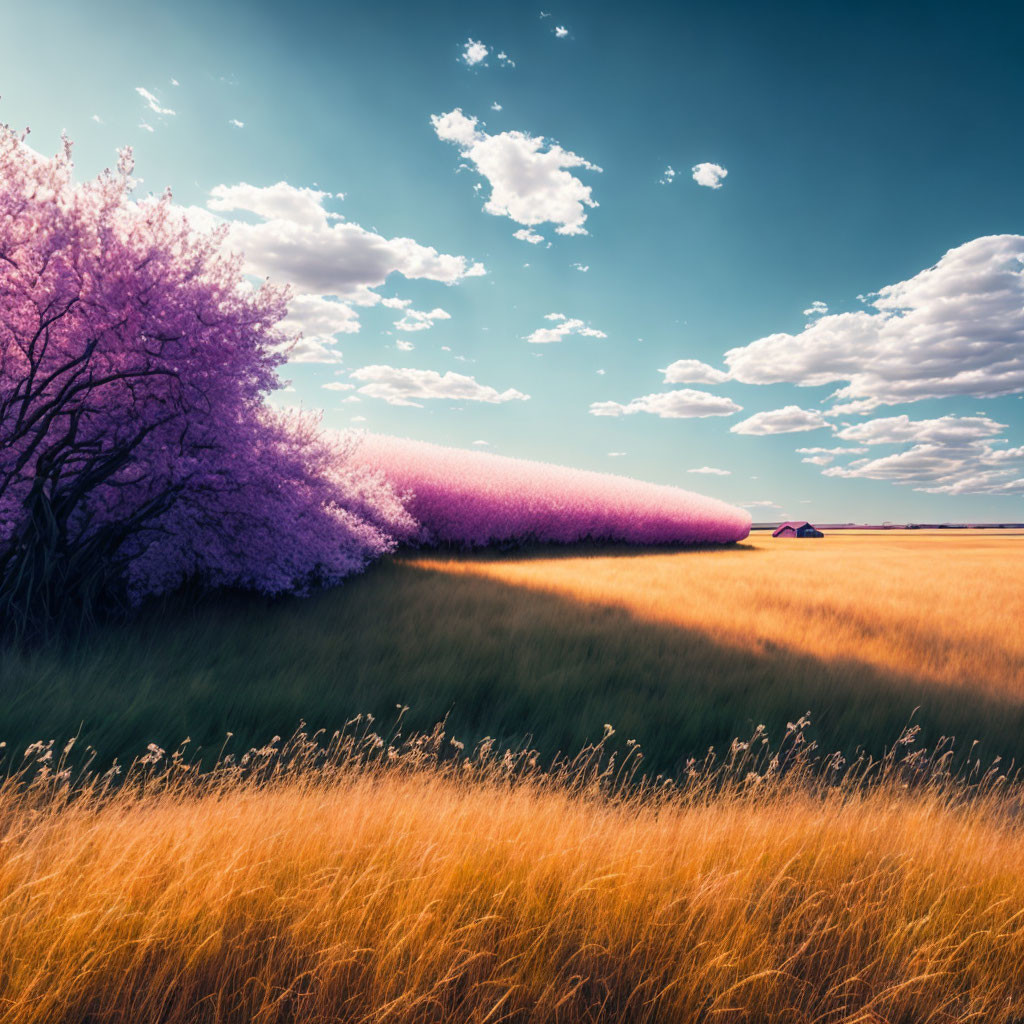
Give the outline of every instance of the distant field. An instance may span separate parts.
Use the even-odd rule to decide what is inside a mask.
[[[895,672],[925,683],[984,690],[986,694],[1024,700],[1024,532],[843,532],[822,539],[782,540],[761,533],[732,548],[692,552],[577,558],[569,551],[553,557],[511,558],[427,558],[411,561],[416,568],[456,575],[476,575],[518,587],[547,591],[579,602],[623,608],[640,620],[691,629],[743,650],[761,653],[783,650],[824,660],[855,661],[884,672]]]
[[[1020,535],[935,533],[831,534],[822,540],[777,541],[759,536],[734,547],[701,550],[557,549],[502,555],[404,555],[378,566],[344,587],[303,601],[216,600],[188,612],[159,607],[130,627],[105,630],[76,652],[2,657],[0,677],[5,693],[0,733],[15,749],[33,740],[80,735],[107,756],[133,756],[152,740],[170,748],[186,735],[216,752],[229,730],[235,747],[290,733],[301,720],[330,731],[360,711],[390,722],[397,704],[410,705],[408,724],[425,729],[447,715],[451,729],[470,741],[487,733],[510,743],[528,734],[545,753],[576,749],[612,722],[620,737],[640,740],[652,768],[674,771],[685,757],[765,724],[774,735],[808,709],[822,745],[853,750],[860,743],[877,752],[894,739],[915,710],[927,743],[953,733],[963,748],[980,738],[984,755],[1024,756],[1024,536]]]

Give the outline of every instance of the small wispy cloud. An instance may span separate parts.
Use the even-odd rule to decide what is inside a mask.
[[[564,26],[555,26],[554,33],[557,38],[564,38],[568,36],[569,30]]]
[[[583,320],[576,318],[568,318],[565,314],[557,313],[546,314],[545,319],[554,322],[555,326],[538,328],[531,333],[526,339],[531,344],[544,344],[560,342],[566,337],[574,334],[586,337],[603,338],[607,337],[606,333],[588,326]]]
[[[136,87],[136,92],[144,100],[151,111],[161,116],[175,116],[176,112],[170,108],[161,106],[156,96],[148,90],[143,87]]]

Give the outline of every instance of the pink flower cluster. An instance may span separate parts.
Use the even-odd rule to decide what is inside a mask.
[[[421,525],[420,543],[472,547],[533,541],[567,543],[589,540],[639,544],[700,543],[731,543],[748,536],[752,518],[748,513],[727,503],[670,486],[652,484],[625,477],[380,435],[369,434],[353,452],[352,463],[377,469],[406,499],[406,507]]]

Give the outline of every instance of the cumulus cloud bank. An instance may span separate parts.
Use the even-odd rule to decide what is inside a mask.
[[[259,223],[228,220],[227,245],[244,253],[247,272],[291,284],[296,294],[291,301],[288,326],[308,334],[292,353],[293,361],[333,361],[338,357],[328,351],[332,334],[359,331],[359,318],[352,306],[374,306],[383,301],[376,290],[395,272],[409,279],[423,279],[450,285],[485,273],[483,265],[460,256],[445,254],[405,237],[389,238],[344,220],[343,215],[325,210],[324,201],[343,196],[315,189],[297,187],[282,181],[270,186],[219,185],[211,190],[208,208],[219,213],[240,212],[257,215]],[[439,308],[426,312],[407,310],[398,324],[402,330],[422,330],[449,314]],[[403,309],[409,305],[408,300],[386,299],[383,305]],[[203,210],[190,210],[192,220],[215,219]]]
[[[564,235],[586,235],[587,210],[599,206],[591,196],[592,189],[568,171],[568,167],[600,172],[601,168],[582,157],[554,143],[548,144],[544,137],[514,130],[488,135],[476,117],[467,117],[460,108],[432,117],[431,122],[438,138],[458,146],[462,157],[490,184],[491,192],[484,206],[485,211],[493,215],[506,217],[527,228],[547,223],[555,224],[555,232]],[[531,242],[541,240],[532,233],[525,235],[518,231],[515,236]]]
[[[903,415],[872,420],[838,429],[835,437],[849,441],[860,442],[860,446],[798,448],[797,452],[805,456],[803,462],[824,467],[823,474],[830,477],[870,479],[910,486],[927,493],[1013,495],[1024,495],[1024,447],[1006,447],[1008,439],[997,437],[1007,426],[984,416],[946,416],[916,421]],[[901,446],[903,450],[871,458],[859,458],[840,465],[831,464],[838,458],[866,454],[870,446]]]
[[[950,250],[935,265],[907,280],[886,286],[869,299],[869,310],[817,316],[799,334],[775,333],[726,353],[725,360],[733,379],[750,384],[787,382],[810,387],[843,382],[833,397],[846,400],[830,411],[836,414],[867,412],[879,406],[958,396],[992,397],[1024,392],[1024,235],[998,235],[978,238]]]

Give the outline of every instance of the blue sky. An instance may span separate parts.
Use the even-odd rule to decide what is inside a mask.
[[[295,322],[308,336],[285,372],[295,390],[281,398],[324,410],[329,427],[357,427],[602,470],[683,486],[749,506],[755,518],[1014,520],[1024,519],[1024,142],[1018,122],[1024,103],[1024,15],[1017,5],[722,3],[711,5],[510,4],[180,3],[165,6],[44,1],[6,11],[0,119],[32,128],[31,144],[52,153],[67,130],[83,176],[114,163],[116,146],[133,145],[141,192],[169,187],[199,222],[226,217],[254,272],[292,281],[299,296]]]

